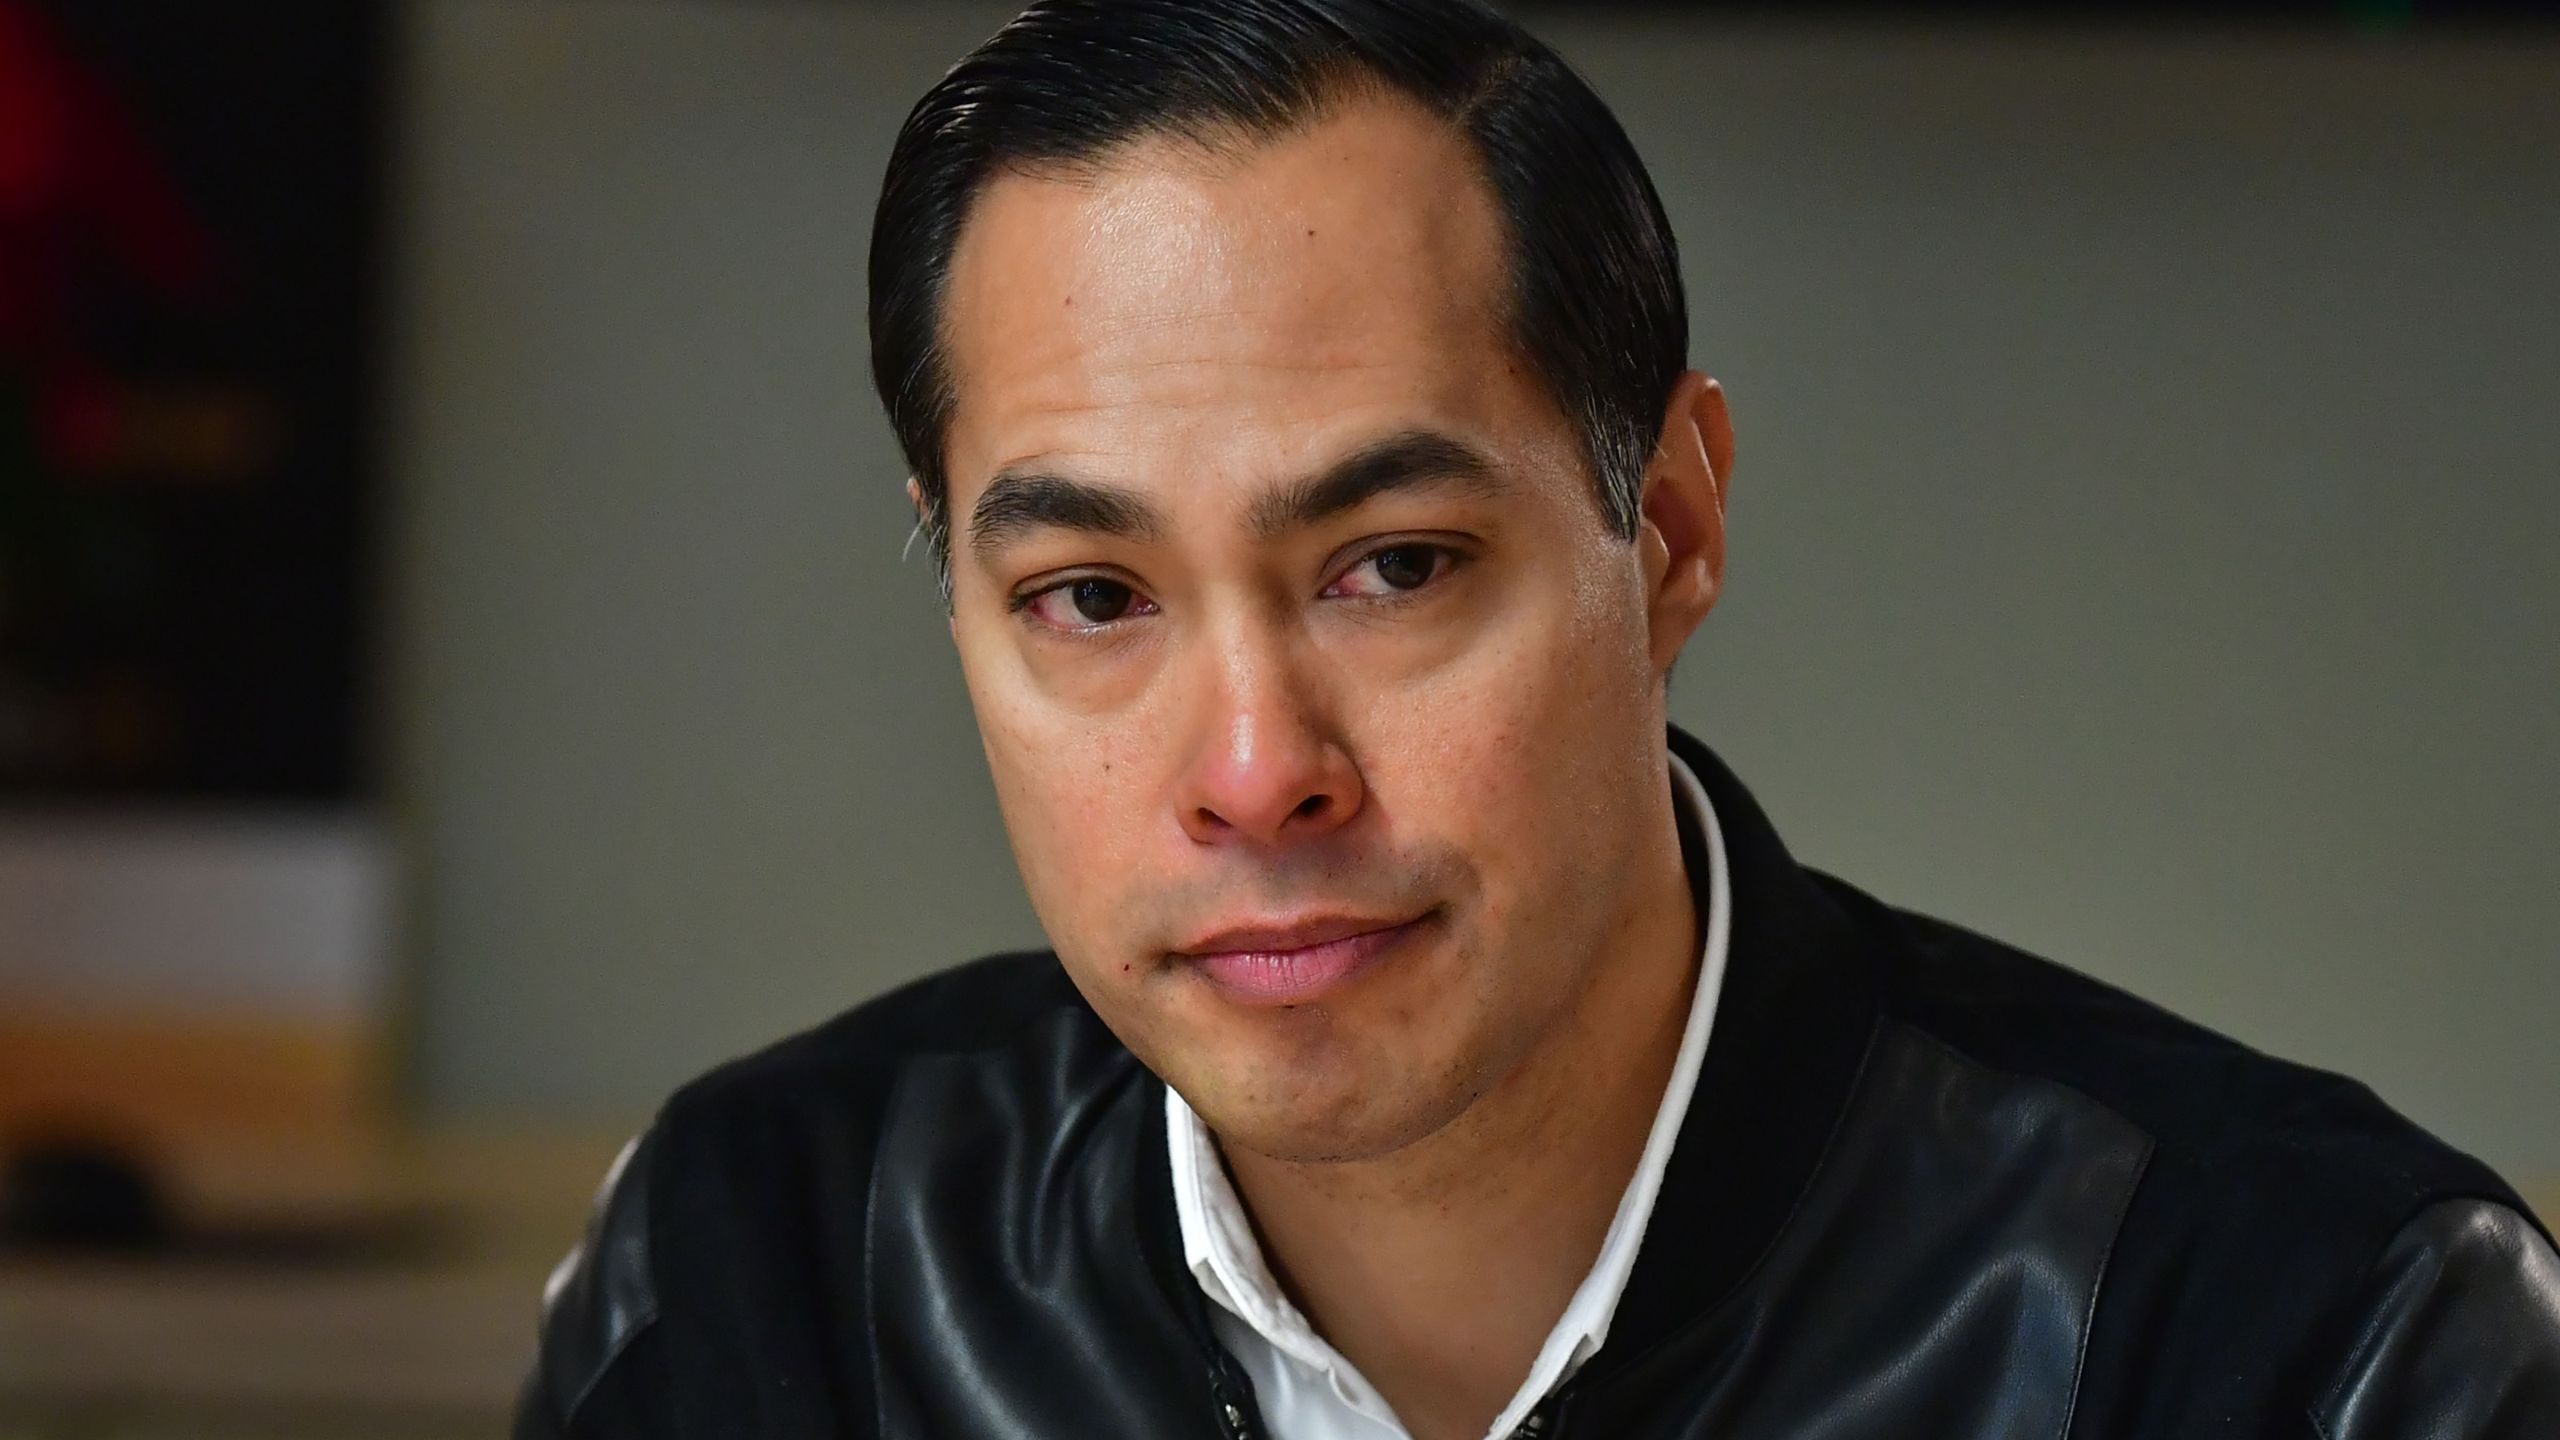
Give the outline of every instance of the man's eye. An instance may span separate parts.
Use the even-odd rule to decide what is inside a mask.
[[[1026,597],[1017,608],[1029,611],[1035,619],[1054,628],[1068,630],[1094,629],[1118,620],[1153,612],[1154,603],[1126,584],[1105,578],[1088,576],[1066,581]]]
[[[1385,595],[1416,590],[1442,577],[1456,562],[1456,553],[1443,546],[1414,543],[1392,545],[1372,552],[1349,569],[1323,593],[1330,595]]]

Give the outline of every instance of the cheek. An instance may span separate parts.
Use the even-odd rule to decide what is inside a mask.
[[[1035,911],[1061,951],[1090,952],[1133,876],[1143,873],[1136,846],[1149,831],[1141,804],[1141,782],[1127,726],[1106,726],[1064,711],[1021,684],[990,678],[964,665],[984,747],[1011,846]]]
[[[1577,908],[1569,891],[1587,891],[1592,868],[1629,843],[1615,829],[1623,786],[1642,782],[1642,762],[1659,742],[1642,615],[1614,567],[1603,565],[1558,574],[1543,591],[1546,603],[1520,607],[1420,687],[1372,696],[1364,727],[1377,793],[1397,821],[1457,842],[1471,855],[1485,883],[1485,921],[1499,930],[1530,914],[1562,915]]]
[[[1491,800],[1511,789],[1550,789],[1543,776],[1572,781],[1576,768],[1596,748],[1605,750],[1645,707],[1649,691],[1644,619],[1613,553],[1577,563],[1558,562],[1534,582],[1513,586],[1496,615],[1455,654],[1413,686],[1395,686],[1371,697],[1370,721],[1380,734],[1405,733],[1392,743],[1417,768],[1441,772],[1447,783]]]

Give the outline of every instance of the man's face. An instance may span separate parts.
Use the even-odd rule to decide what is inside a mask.
[[[955,636],[1015,853],[1037,912],[1075,982],[1102,1018],[1230,1143],[1299,1161],[1381,1155],[1435,1132],[1573,1024],[1577,998],[1632,924],[1630,817],[1663,794],[1661,689],[1638,550],[1605,526],[1574,429],[1515,349],[1499,217],[1464,139],[1415,107],[1355,101],[1301,131],[1220,155],[1161,141],[1136,146],[1089,174],[1000,176],[981,193],[953,262],[944,325],[958,402],[948,432]]]

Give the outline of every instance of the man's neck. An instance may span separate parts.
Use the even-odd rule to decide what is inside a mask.
[[[1521,1065],[1444,1129],[1387,1157],[1352,1163],[1295,1164],[1229,1146],[1227,1166],[1251,1215],[1272,1271],[1317,1329],[1385,1396],[1416,1440],[1479,1440],[1519,1385],[1598,1254],[1642,1154],[1679,1050],[1698,969],[1698,925],[1675,838],[1666,871],[1645,889],[1612,963],[1598,967],[1582,1001]]]

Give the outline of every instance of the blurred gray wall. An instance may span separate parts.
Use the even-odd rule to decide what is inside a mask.
[[[2311,35],[1908,33],[1574,17],[1537,22],[1598,82],[1651,160],[1685,243],[1700,362],[1728,381],[1742,438],[1728,595],[1682,669],[1674,710],[1725,752],[1809,861],[2141,991],[2269,1049],[2358,1073],[2410,1114],[2522,1175],[2560,1175],[2560,473],[2559,50]],[[415,1082],[431,1114],[632,1117],[691,1072],[929,968],[1040,937],[1012,870],[928,571],[903,562],[902,470],[866,386],[862,266],[875,183],[904,108],[1002,7],[424,2],[414,5],[399,273],[396,754],[414,870]]]

